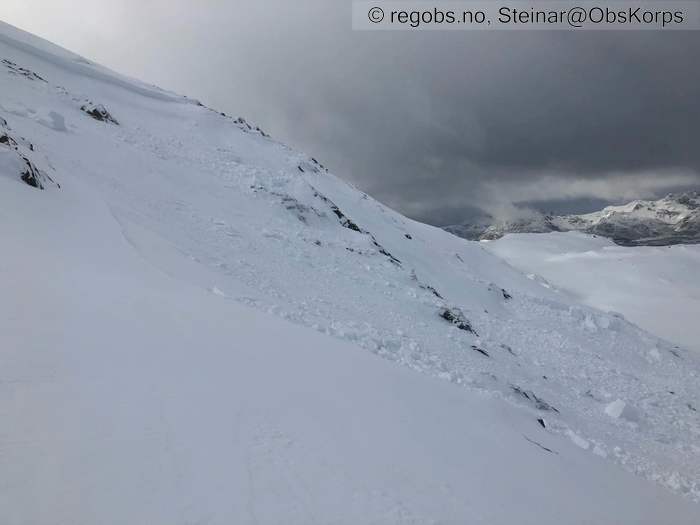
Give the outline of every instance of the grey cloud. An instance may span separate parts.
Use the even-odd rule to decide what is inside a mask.
[[[652,196],[680,186],[700,185],[700,98],[700,68],[695,67],[700,47],[698,32],[354,32],[350,30],[350,0],[236,2],[171,0],[121,1],[118,8],[105,0],[54,0],[50,2],[23,0],[9,3],[13,21],[117,69],[201,99],[228,113],[244,115],[280,139],[322,158],[334,171],[379,199],[416,218],[436,223],[452,222],[483,207],[505,207],[515,202],[550,202],[576,212],[586,200],[613,201],[632,196]],[[70,15],[84,2],[83,17]]]

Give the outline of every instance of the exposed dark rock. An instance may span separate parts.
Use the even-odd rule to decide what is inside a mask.
[[[106,122],[118,125],[119,123],[108,111],[102,104],[93,104],[92,102],[88,102],[79,108],[94,119],[102,122]]]
[[[407,233],[406,232],[405,237],[406,239],[411,240],[413,239],[411,235]]]
[[[509,352],[512,355],[517,357],[517,354],[513,351],[511,347],[505,344],[500,344],[500,347],[505,350]]]
[[[40,81],[46,83],[48,82],[40,76],[32,71],[25,68],[19,66],[15,63],[11,61],[6,59],[2,59],[2,64],[8,69],[10,73],[17,75],[23,76],[28,79],[34,81]]]
[[[248,130],[248,131],[252,131],[253,128],[247,122],[244,118],[240,117],[238,117],[234,122],[240,126]]]
[[[443,299],[442,295],[433,287],[429,285],[422,284],[418,285],[423,289],[424,289],[431,292],[432,294],[438,298]]]
[[[269,135],[263,131],[260,127],[256,126],[254,127],[249,124],[244,118],[239,117],[233,121],[238,125],[241,130],[248,132],[255,132],[259,133],[263,137],[269,138]],[[226,115],[222,113],[223,116],[227,116]]]
[[[54,184],[60,189],[60,185],[56,183],[49,176],[34,165],[30,160],[23,156],[21,156],[25,164],[25,168],[21,173],[21,180],[27,184],[38,189],[45,190],[45,185],[50,182]]]
[[[493,283],[488,284],[488,290],[494,293],[495,294],[500,294],[504,300],[508,300],[512,299],[512,295],[505,290],[505,289],[500,287]]]
[[[420,288],[424,290],[429,291],[436,297],[440,299],[443,299],[442,295],[433,287],[429,285],[423,283],[419,280],[415,270],[412,270],[410,275],[411,279],[417,283]]]
[[[546,423],[544,419],[542,418],[538,418],[537,421],[542,427],[546,429]]]
[[[486,351],[474,345],[471,346],[472,350],[473,350],[487,357],[490,357],[490,354]]]
[[[341,223],[344,227],[357,232],[364,233],[362,229],[361,230],[359,226],[346,216],[343,213],[337,206],[333,205],[331,207],[332,212],[338,217]]]
[[[360,233],[367,233],[360,229],[358,225],[351,220],[329,199],[325,196],[315,191],[314,196],[319,198],[330,207],[331,211],[336,215],[340,222],[343,227],[347,228]]]
[[[23,138],[17,140],[5,132],[0,132],[0,146],[9,148],[17,154],[25,166],[20,172],[20,179],[27,184],[35,188],[43,190],[48,183],[54,184],[60,188],[60,186],[51,179],[51,177],[37,167],[25,154],[27,149],[32,153],[34,150],[33,145]],[[10,129],[7,123],[3,118],[0,124],[6,129]]]
[[[259,127],[253,128],[242,116],[232,120],[242,130],[246,132],[250,132],[254,131],[257,132],[264,137],[268,138],[271,136],[266,133]],[[213,109],[209,107],[197,100],[191,99],[198,106],[203,107],[212,112],[218,114],[218,115],[227,119],[232,119],[232,117],[224,112]]]
[[[548,448],[536,441],[531,439],[524,435],[522,436],[529,442],[550,453],[557,454],[557,452],[553,451],[554,450]]]
[[[296,199],[288,195],[281,195],[273,193],[274,194],[280,196],[284,205],[286,209],[296,214],[297,218],[303,223],[307,223],[307,219],[306,216],[312,214],[319,215],[317,211],[314,209],[301,203]]]
[[[328,171],[327,168],[316,159],[313,157],[311,157],[311,159],[312,163],[319,167],[322,170]]]
[[[261,136],[268,138],[271,136],[269,135],[263,131],[260,127],[256,126],[255,129]]]
[[[5,133],[0,133],[0,144],[2,144],[14,148],[12,149],[17,149],[18,144],[17,143],[14,139],[7,134]]]
[[[537,409],[544,411],[550,411],[558,413],[560,412],[557,409],[542,399],[537,396],[531,391],[526,391],[515,385],[511,385],[512,390],[523,398],[534,404]]]
[[[440,317],[444,319],[457,327],[458,329],[469,332],[475,335],[478,335],[469,322],[460,310],[456,308],[446,308],[440,313]]]
[[[254,185],[250,187],[256,193],[261,191],[268,192],[269,194],[279,198],[286,209],[294,213],[299,220],[304,223],[308,223],[307,216],[312,215],[321,216],[321,214],[314,208],[301,203],[295,198],[287,194],[279,192],[266,190],[268,189],[259,185]]]
[[[314,196],[318,198],[324,202],[336,216],[342,226],[353,231],[369,236],[373,244],[381,254],[389,258],[392,263],[401,266],[401,261],[388,252],[376,239],[371,233],[362,229],[342,212],[339,207],[328,198],[314,189]]]
[[[401,261],[395,257],[380,245],[373,236],[372,237],[371,235],[373,244],[375,245],[381,254],[389,258],[391,262],[399,266],[401,265]]]
[[[302,161],[298,166],[299,170],[303,172],[308,172],[317,174],[321,173],[321,168],[319,164],[314,162],[312,158],[311,160],[307,161]]]
[[[26,168],[21,174],[21,179],[27,184],[33,187],[40,189],[45,189],[41,181],[41,178],[38,172],[30,162],[25,159],[26,163]]]

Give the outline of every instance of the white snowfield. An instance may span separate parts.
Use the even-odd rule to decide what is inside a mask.
[[[621,318],[584,305],[525,276],[480,246],[401,216],[331,175],[315,160],[287,148],[246,123],[223,116],[192,101],[125,78],[7,25],[0,26],[0,110],[0,444],[0,521],[4,524],[396,524],[696,524],[700,515],[700,362],[697,355],[645,332]],[[45,187],[43,191],[20,180],[22,176]]]
[[[622,247],[605,238],[572,232],[568,233],[530,234],[510,234],[498,240],[484,244],[487,249],[527,273],[540,276],[557,289],[571,293],[584,303],[602,310],[619,312],[632,322],[661,337],[700,353],[700,256],[700,245],[681,245],[658,247]]]

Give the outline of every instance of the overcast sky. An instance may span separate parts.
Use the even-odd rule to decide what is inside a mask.
[[[248,119],[281,140],[319,158],[338,175],[411,217],[441,225],[459,222],[483,207],[508,215],[514,202],[557,211],[587,211],[603,203],[659,195],[675,189],[700,187],[700,32],[625,31],[621,32],[490,32],[484,31],[352,32],[350,0],[1,0],[0,18],[121,72],[199,99],[218,110]]]

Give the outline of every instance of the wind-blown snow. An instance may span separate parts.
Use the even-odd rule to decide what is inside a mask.
[[[0,508],[7,523],[562,523],[693,523],[699,507],[688,500],[699,497],[698,358],[610,314],[590,308],[527,277],[478,245],[407,219],[334,177],[316,160],[289,149],[243,121],[225,117],[190,100],[124,78],[8,26],[0,25],[0,55],[23,70],[0,66],[0,114],[9,137],[27,144],[23,153],[57,183],[41,191],[22,182],[16,161],[0,162],[0,413],[8,424],[0,436]],[[620,398],[636,419],[610,418],[605,407]],[[20,153],[0,144],[0,153],[14,159]],[[112,117],[100,120],[89,108],[99,107]]]

